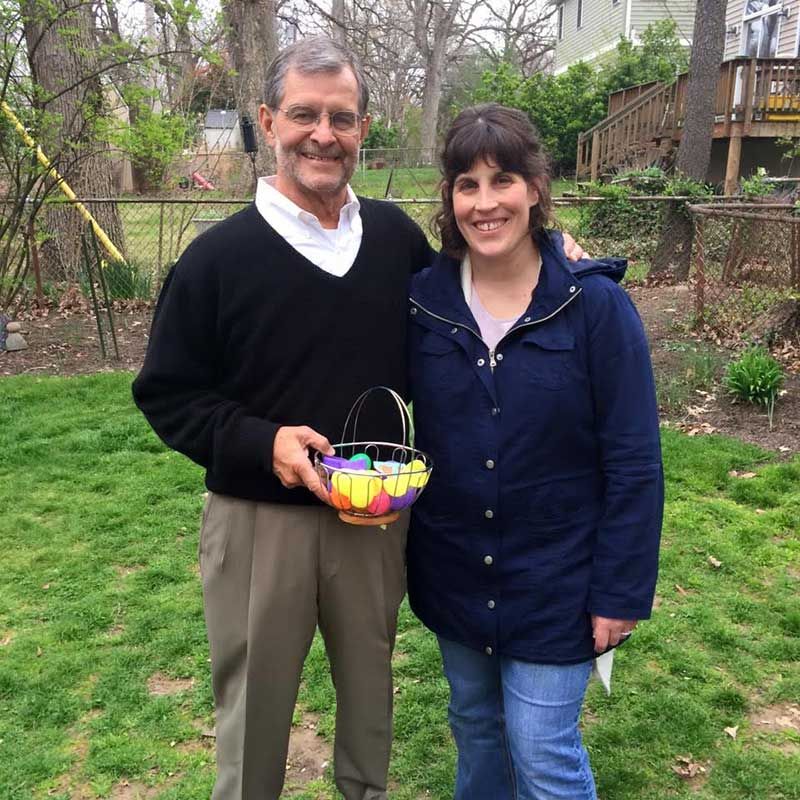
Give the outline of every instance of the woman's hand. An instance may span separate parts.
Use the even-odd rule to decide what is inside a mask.
[[[568,260],[575,262],[584,258],[588,258],[590,257],[568,232],[564,231],[562,234],[563,238],[563,244],[564,252]]]
[[[638,623],[638,620],[624,620],[607,618],[599,616],[591,615],[595,650],[599,654],[611,647],[615,646],[632,634],[631,633]]]

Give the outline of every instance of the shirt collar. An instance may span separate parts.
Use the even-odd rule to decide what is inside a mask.
[[[306,224],[321,227],[319,220],[315,215],[303,209],[275,188],[276,175],[258,178],[255,201],[256,206],[264,217],[266,208],[272,208],[287,216]],[[348,183],[346,190],[346,201],[340,212],[340,224],[344,221],[350,224],[360,210],[360,202]]]

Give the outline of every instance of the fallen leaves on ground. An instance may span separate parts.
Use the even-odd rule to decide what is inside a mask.
[[[690,779],[702,774],[706,774],[707,768],[703,763],[694,761],[693,756],[690,754],[686,756],[678,756],[676,759],[676,764],[672,766],[672,770],[681,777],[686,779]]]

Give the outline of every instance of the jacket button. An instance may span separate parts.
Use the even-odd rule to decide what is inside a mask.
[[[486,646],[485,648],[485,652],[486,654],[491,656],[493,653],[493,648],[490,646]]]
[[[416,307],[412,307],[410,310],[410,314],[412,315],[416,315],[417,313],[417,309]]]
[[[498,407],[492,407],[491,412],[492,416],[498,416],[500,412],[500,408]]]
[[[484,515],[487,519],[491,519],[494,517],[494,513],[491,509],[487,509],[484,513]]]
[[[489,566],[493,564],[493,557],[490,555],[486,555],[483,560],[484,560],[485,565]]]
[[[494,469],[495,465],[495,463],[492,459],[488,459],[485,463],[486,468],[490,470]]]
[[[457,334],[459,329],[457,327],[453,327],[451,330],[451,334]]]
[[[496,353],[496,360],[498,361],[502,361],[503,359],[503,355],[502,353],[498,353],[497,355]]]
[[[482,358],[479,358],[477,361],[477,365],[480,367],[484,366],[485,362],[486,361]]]
[[[525,317],[523,321],[524,322],[526,323],[531,321],[531,317],[527,316],[529,317]]]
[[[494,600],[489,600],[487,603],[487,607],[490,609],[494,609],[496,604]]]
[[[574,293],[576,291],[576,287],[573,285],[574,286],[570,286],[569,291],[570,293]]]

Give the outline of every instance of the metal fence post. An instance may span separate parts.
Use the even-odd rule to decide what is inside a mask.
[[[159,205],[159,219],[158,242],[157,269],[157,285],[159,288],[162,277],[163,267],[163,241],[164,219],[164,204],[162,201]]]
[[[701,212],[692,211],[694,226],[694,240],[695,244],[694,255],[694,263],[696,283],[695,290],[695,329],[700,328],[704,325],[706,280],[705,269],[705,243],[704,239],[705,227],[705,220]]]

